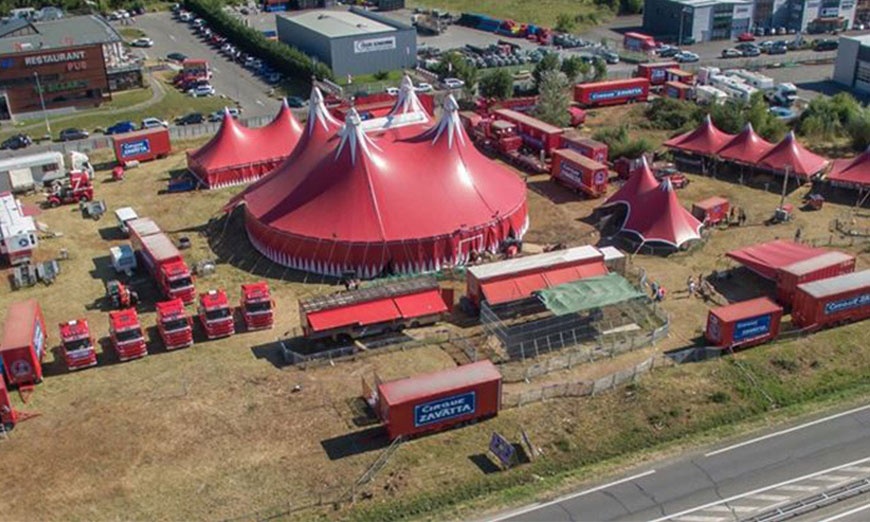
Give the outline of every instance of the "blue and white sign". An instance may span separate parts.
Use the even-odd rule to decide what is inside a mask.
[[[32,341],[38,359],[41,359],[44,347],[44,337],[41,324],[39,321],[36,321],[34,328],[33,336]]]
[[[870,293],[866,293],[861,295],[827,303],[824,308],[825,315],[828,315],[859,307],[870,306]]]
[[[504,467],[509,467],[513,464],[516,453],[516,451],[513,445],[497,432],[493,432],[490,440],[489,449],[499,460]]]
[[[435,400],[421,404],[415,406],[414,411],[415,427],[419,427],[446,420],[460,417],[465,415],[472,414],[476,411],[476,393],[473,391],[465,393]]]
[[[583,184],[582,173],[573,166],[565,161],[562,161],[560,168],[560,176],[564,179],[570,180],[582,185]]]
[[[771,325],[771,314],[765,315],[739,321],[734,325],[733,341],[737,342],[752,338],[759,337],[769,333]]]
[[[121,158],[127,158],[142,154],[146,154],[150,152],[150,141],[147,139],[143,139],[138,141],[122,143],[120,148]]]
[[[643,94],[643,89],[640,87],[631,87],[633,88],[617,89],[606,91],[593,92],[590,96],[590,100],[595,101],[606,100],[618,98],[638,96]]]

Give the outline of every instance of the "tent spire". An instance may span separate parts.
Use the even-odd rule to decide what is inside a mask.
[[[370,148],[380,150],[376,144],[365,134],[362,125],[362,121],[358,113],[355,108],[351,108],[347,114],[344,126],[339,131],[339,135],[341,140],[336,152],[335,158],[338,159],[345,147],[349,148],[351,156],[351,162],[355,165],[357,156],[357,148],[361,151],[363,155],[368,157],[372,154]]]
[[[307,124],[307,131],[309,134],[314,131],[315,125],[319,123],[324,130],[328,130],[330,126],[339,126],[341,125],[328,111],[325,106],[323,94],[317,86],[312,88],[309,104],[309,108]]]
[[[390,113],[391,117],[399,114],[418,113],[426,114],[426,112],[417,96],[413,83],[410,77],[406,74],[401,81],[397,101]]]
[[[465,136],[462,130],[462,124],[459,118],[458,111],[458,104],[451,93],[444,100],[442,104],[442,115],[436,127],[434,127],[435,135],[433,139],[433,144],[446,132],[448,143],[448,147],[452,148],[455,139],[461,146],[465,146]]]

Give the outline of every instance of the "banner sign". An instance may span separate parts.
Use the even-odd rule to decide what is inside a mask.
[[[771,321],[771,314],[760,316],[736,322],[734,328],[733,341],[737,342],[748,339],[765,335],[770,331]]]
[[[396,49],[396,38],[393,36],[387,37],[377,38],[354,41],[353,45],[355,54],[391,50]]]
[[[633,88],[617,89],[597,92],[590,94],[590,100],[594,101],[614,99],[615,98],[629,97],[638,96],[643,94],[643,88],[639,87],[631,87]]]
[[[506,468],[510,467],[513,463],[516,455],[514,446],[506,440],[506,439],[496,432],[493,432],[491,438],[489,446],[489,450],[498,458],[502,465]]]
[[[840,312],[851,309],[870,305],[870,293],[865,294],[827,303],[824,308],[824,313],[827,315]]]
[[[128,158],[142,154],[146,154],[150,153],[150,141],[147,139],[143,139],[138,141],[122,143],[120,150],[122,158]]]
[[[466,415],[473,414],[476,410],[476,394],[474,391],[465,393],[435,400],[414,406],[414,415],[415,427],[419,427],[446,420],[452,419]]]

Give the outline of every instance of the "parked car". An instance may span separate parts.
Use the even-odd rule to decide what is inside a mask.
[[[32,144],[32,140],[29,136],[25,134],[19,133],[8,138],[0,144],[0,149],[5,150],[16,150],[20,149],[25,148]]]
[[[204,122],[206,117],[201,113],[196,112],[194,113],[190,113],[180,117],[176,118],[174,123],[177,125],[185,125],[200,124]]]
[[[466,84],[462,80],[455,78],[445,78],[442,82],[446,88],[451,89],[457,89],[461,88]]]
[[[769,48],[768,54],[773,55],[777,55],[786,54],[788,50],[788,45],[784,42],[778,42],[774,45]]]
[[[599,54],[604,60],[607,64],[618,64],[620,60],[618,54],[614,52],[610,51],[604,51]]]
[[[306,100],[300,97],[296,96],[291,96],[286,99],[289,107],[296,108],[302,108],[306,106]]]
[[[180,62],[178,63],[182,62],[187,59],[187,56],[182,53],[178,52],[173,52],[168,54],[167,55],[167,59],[171,61]]]
[[[130,44],[132,47],[136,47],[149,48],[155,44],[151,38],[143,37],[132,41]]]
[[[755,35],[749,32],[744,32],[737,36],[737,41],[742,42],[751,42],[755,41]]]
[[[777,106],[775,107],[770,107],[769,112],[779,119],[786,120],[791,120],[796,117],[796,113],[792,110],[786,107]]]
[[[215,90],[212,86],[208,84],[199,85],[187,91],[188,95],[195,97],[202,97],[211,96],[215,95]]]
[[[681,50],[679,47],[667,45],[663,45],[657,52],[657,56],[664,58],[670,58],[681,52]]]
[[[735,46],[735,48],[741,52],[743,56],[750,57],[755,57],[761,55],[761,49],[756,45],[752,43],[742,43]]]
[[[742,57],[743,53],[739,50],[734,48],[727,48],[722,51],[721,56],[723,58],[735,58]]]
[[[60,131],[59,137],[59,141],[63,142],[77,140],[86,138],[90,135],[88,132],[82,129],[74,128],[67,128]]]
[[[398,96],[400,92],[398,88],[396,87],[385,87],[385,92],[391,96]]]
[[[219,110],[210,114],[208,118],[208,122],[218,122],[223,120],[224,116],[224,110]],[[228,108],[227,110],[232,118],[237,119],[240,115],[240,110],[237,108]]]
[[[284,79],[282,75],[278,73],[270,73],[266,78],[266,82],[270,84],[271,85],[273,85],[281,83]]]
[[[833,51],[838,49],[838,40],[829,40],[823,39],[821,40],[815,40],[813,43],[813,51]]]
[[[414,90],[419,93],[425,93],[433,91],[434,89],[432,85],[428,83],[422,82],[424,83],[420,83],[414,87]]]
[[[683,51],[674,56],[674,58],[677,62],[682,63],[687,63],[698,62],[700,58],[698,54],[688,51]]]
[[[764,53],[767,53],[771,47],[777,43],[777,41],[769,40],[768,40],[758,44],[759,49]]]
[[[108,128],[105,132],[106,135],[112,135],[125,133],[135,131],[137,126],[131,121],[122,121],[116,123]]]
[[[168,127],[168,122],[155,117],[149,117],[142,120],[141,125],[141,129],[147,129],[163,127]]]

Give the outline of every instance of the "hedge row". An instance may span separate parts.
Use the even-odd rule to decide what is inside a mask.
[[[316,63],[299,50],[277,41],[266,38],[260,31],[246,26],[238,19],[224,11],[222,2],[214,0],[184,0],[185,7],[207,22],[210,27],[233,43],[237,48],[249,54],[262,59],[277,71],[301,80],[307,81],[313,76],[322,79],[332,79],[332,71],[323,63]]]

